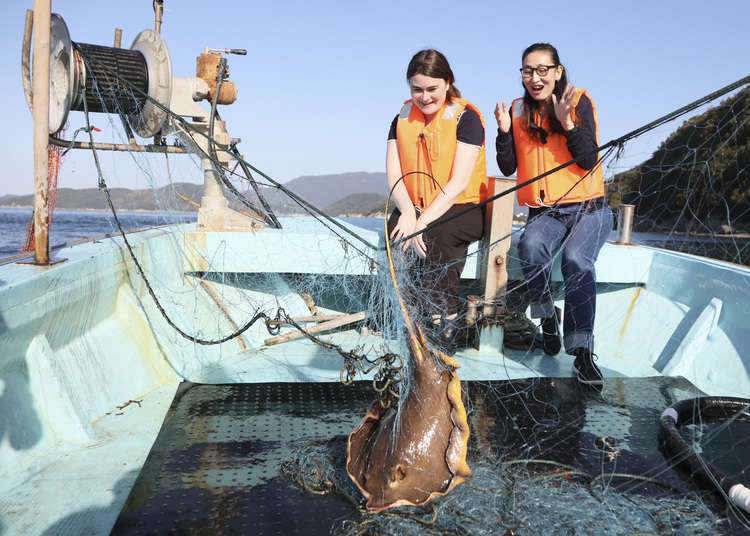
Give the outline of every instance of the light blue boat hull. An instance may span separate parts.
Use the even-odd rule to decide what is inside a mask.
[[[208,383],[255,382],[339,382],[342,357],[302,339],[265,347],[268,332],[260,321],[237,338],[217,346],[198,345],[180,336],[162,317],[119,238],[81,244],[54,252],[68,261],[47,268],[9,263],[0,268],[0,533],[16,534],[71,533],[108,534],[160,427],[180,380]],[[621,246],[607,243],[597,262],[596,348],[605,377],[683,376],[709,395],[750,395],[750,343],[747,320],[750,316],[750,268],[643,246]],[[342,277],[374,277],[375,264],[311,218],[283,218],[284,230],[267,229],[257,233],[202,233],[190,225],[149,230],[127,235],[169,318],[188,333],[216,339],[245,324],[258,309],[273,315],[280,306],[291,316],[308,316],[309,308],[281,274],[325,274]],[[572,376],[572,359],[564,354],[552,359],[537,353],[503,350],[500,328],[483,331],[479,350],[467,349],[457,353],[461,380],[477,380]],[[403,351],[395,342],[351,329],[325,337],[347,349],[359,345],[376,355],[387,349]],[[248,274],[262,285],[238,285],[210,274]],[[478,277],[478,255],[471,255],[462,276],[471,279]],[[378,233],[356,229],[373,244],[383,243]],[[509,264],[510,280],[521,279],[517,264]],[[381,262],[384,253],[361,250]]]

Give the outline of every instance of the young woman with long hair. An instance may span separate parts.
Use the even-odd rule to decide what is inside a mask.
[[[594,263],[612,227],[613,217],[604,197],[603,175],[598,155],[598,124],[595,106],[587,92],[568,83],[566,71],[553,45],[536,42],[522,53],[521,79],[525,96],[513,101],[510,108],[503,102],[496,105],[495,112],[498,128],[496,144],[498,166],[506,177],[517,170],[519,184],[575,159],[573,164],[520,188],[517,193],[519,204],[529,207],[528,220],[519,242],[518,250],[529,293],[532,318],[541,318],[542,344],[547,355],[556,355],[561,347],[558,318],[550,289],[550,275],[553,256],[560,253],[565,295],[563,341],[566,352],[575,357],[574,364],[579,382],[599,387],[603,385],[603,377],[595,362],[593,331],[596,301],[596,280]]]

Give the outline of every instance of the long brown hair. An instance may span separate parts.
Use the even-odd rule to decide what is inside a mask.
[[[446,58],[442,53],[434,49],[427,49],[418,52],[412,58],[408,66],[406,74],[407,82],[415,75],[420,74],[433,78],[437,78],[445,80],[449,85],[447,93],[447,101],[455,97],[460,98],[462,94],[454,84],[454,75]]]
[[[529,93],[524,85],[524,105],[523,110],[522,123],[527,129],[532,137],[539,139],[543,137],[543,143],[546,138],[546,134],[543,136],[541,126],[535,124],[534,119],[535,112],[539,111],[540,106],[538,101],[533,98]],[[549,53],[553,62],[556,67],[561,65],[558,53],[555,47],[548,43],[535,43],[526,48],[522,55],[522,64],[525,59],[530,53],[538,51],[545,51]],[[553,93],[559,101],[567,85],[567,71],[563,66],[563,72],[561,78],[555,82]],[[551,131],[563,134],[564,130],[555,113],[549,114],[548,120]]]

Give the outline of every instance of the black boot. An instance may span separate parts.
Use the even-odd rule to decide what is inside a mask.
[[[550,356],[555,356],[560,352],[561,346],[558,309],[556,307],[554,310],[553,316],[542,320],[541,324],[542,338],[542,343],[541,345],[545,353]]]
[[[577,373],[577,378],[579,382],[588,385],[599,388],[603,387],[603,377],[601,371],[594,362],[598,357],[586,348],[576,348],[568,352],[575,357],[573,366]]]

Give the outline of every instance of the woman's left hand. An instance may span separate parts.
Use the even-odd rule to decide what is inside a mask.
[[[575,86],[568,85],[562,95],[559,101],[554,93],[552,95],[552,101],[556,117],[561,124],[564,130],[570,130],[574,128],[575,124],[571,118],[570,112],[574,109],[573,101],[575,96]]]
[[[425,233],[421,233],[408,240],[408,247],[412,247],[420,258],[426,258],[426,247],[423,238]],[[418,219],[412,232],[418,232],[423,231],[426,225]]]

